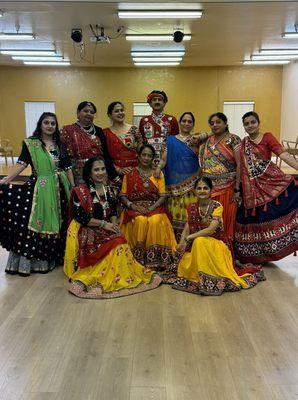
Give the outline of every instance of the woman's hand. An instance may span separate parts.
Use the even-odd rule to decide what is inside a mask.
[[[177,246],[176,251],[180,253],[183,253],[185,251],[186,247],[187,244],[185,243],[179,243]]]
[[[103,226],[103,230],[104,229],[111,232],[116,233],[120,233],[120,229],[118,225],[114,223],[108,223],[108,222]]]
[[[7,177],[5,177],[0,180],[0,185],[8,184],[9,183]]]
[[[188,235],[186,238],[187,241],[194,241],[192,240],[196,239],[196,237],[197,237],[195,233],[194,234]]]
[[[233,202],[234,202],[239,206],[240,206],[242,201],[241,197],[240,192],[235,192],[233,196]]]
[[[132,204],[133,205],[129,208],[132,210],[137,212],[142,215],[146,215],[149,211],[148,209],[140,205]]]
[[[161,169],[158,165],[154,171],[153,169],[153,175],[156,179],[160,178],[161,170]]]

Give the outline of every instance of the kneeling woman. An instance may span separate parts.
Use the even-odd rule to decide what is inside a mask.
[[[138,261],[147,266],[156,270],[163,270],[173,262],[172,255],[176,246],[176,242],[173,229],[166,213],[166,208],[164,207],[165,197],[165,182],[162,172],[159,178],[153,177],[153,160],[155,156],[155,150],[151,145],[147,144],[141,146],[138,152],[138,167],[124,177],[121,194],[121,198],[126,208],[122,214],[121,223],[122,230],[128,242],[131,246],[134,254]]]
[[[72,220],[68,230],[64,266],[64,272],[70,279],[69,291],[80,298],[108,298],[119,297],[145,291],[157,287],[160,283],[160,278],[151,271],[145,269],[134,259],[130,249],[116,222],[116,200],[111,188],[107,183],[107,175],[104,160],[100,157],[95,157],[88,160],[83,167],[83,179],[85,183],[73,189],[71,208]]]
[[[236,291],[249,288],[255,285],[260,280],[265,280],[262,271],[259,267],[241,268],[237,274],[234,268],[234,264],[231,252],[224,242],[222,219],[223,208],[220,203],[210,198],[212,187],[212,181],[208,178],[201,177],[195,182],[195,191],[197,198],[197,202],[189,205],[187,209],[188,219],[183,232],[177,251],[184,253],[178,264],[178,277],[174,283],[173,288],[193,293],[207,295],[219,295],[226,291]]]

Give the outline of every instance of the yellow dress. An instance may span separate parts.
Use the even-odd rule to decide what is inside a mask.
[[[178,278],[174,284],[173,288],[199,294],[212,295],[219,295],[226,291],[236,291],[242,288],[247,289],[253,286],[260,280],[264,280],[263,274],[260,268],[254,268],[254,273],[245,273],[245,268],[239,277],[234,268],[234,264],[231,252],[227,246],[220,238],[220,232],[216,232],[215,237],[198,237],[193,241],[190,251],[185,252],[179,262],[177,274]],[[199,214],[197,204],[193,204],[188,207],[188,221],[190,228],[190,233],[196,232],[199,225],[201,229],[208,226],[213,218],[219,220],[222,228],[222,218],[223,208],[221,204],[215,201],[211,200],[211,209],[209,217],[205,217],[205,222]]]
[[[150,290],[156,288],[161,283],[161,279],[152,271],[143,267],[133,256],[130,248],[123,235],[114,235],[106,231],[107,242],[109,248],[106,252],[102,252],[100,257],[96,251],[100,246],[100,238],[95,247],[95,256],[88,258],[90,255],[90,247],[86,247],[85,258],[88,264],[80,267],[78,266],[79,255],[83,253],[79,243],[79,233],[81,226],[79,222],[73,219],[68,228],[64,264],[64,272],[69,279],[69,291],[78,297],[87,298],[111,298],[124,296]],[[91,244],[92,240],[101,234],[106,235],[101,228],[90,228],[87,226],[83,226],[83,243]],[[85,212],[79,203],[77,203],[77,209],[81,216]],[[92,259],[92,261],[90,266],[88,262]]]
[[[125,213],[129,214],[128,210],[124,211],[121,216],[121,229],[132,249],[134,256],[143,264],[155,270],[164,270],[168,264],[172,263],[172,256],[177,244],[175,238],[172,226],[163,206],[158,209],[148,215],[132,215],[125,221]],[[165,194],[165,183],[163,174],[157,180],[153,175],[149,177],[152,189],[156,191],[156,199],[150,198],[150,187],[141,188],[142,184],[136,169],[131,176],[126,175],[123,180],[121,194],[126,196],[130,201],[137,202],[147,207],[154,203],[159,196]],[[138,179],[136,189],[129,188],[130,182],[134,182],[134,179]]]

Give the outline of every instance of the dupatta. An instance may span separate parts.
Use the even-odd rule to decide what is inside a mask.
[[[200,175],[198,158],[194,151],[185,143],[173,136],[169,136],[167,139],[167,163],[165,169],[165,179],[168,193],[174,196],[181,195],[193,189],[194,182],[198,177]]]
[[[28,229],[40,234],[53,235],[59,235],[60,230],[62,223],[61,213],[60,192],[59,182],[61,182],[65,191],[68,200],[70,196],[70,184],[66,175],[65,171],[57,169],[53,160],[49,153],[44,148],[40,140],[38,139],[25,139],[24,141],[27,146],[31,156],[33,166],[37,174],[37,178],[34,189],[32,207],[28,225]]]
[[[266,204],[275,199],[278,201],[277,197],[283,192],[286,192],[287,187],[294,181],[294,177],[283,173],[271,160],[266,160],[263,155],[258,145],[254,143],[246,136],[241,142],[240,155],[240,159],[241,177],[243,193],[243,201],[246,209],[253,209],[253,214],[255,214],[255,208],[264,204],[264,212],[267,208]]]

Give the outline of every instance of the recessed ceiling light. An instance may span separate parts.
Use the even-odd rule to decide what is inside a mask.
[[[135,18],[150,19],[173,18],[186,19],[193,18],[191,19],[202,18],[203,10],[118,10],[118,18],[122,18],[137,19]]]
[[[135,62],[134,65],[139,66],[177,66],[181,63],[177,62]]]
[[[244,63],[242,64],[247,65],[278,65],[287,64],[291,62],[288,60],[275,60],[277,61],[271,60],[257,61],[247,60],[246,60],[242,62]]]
[[[285,49],[261,49],[259,50],[259,54],[266,55],[271,55],[288,54],[298,54],[298,48],[294,49],[289,49],[283,48]]]
[[[6,55],[26,56],[54,56],[56,55],[56,51],[54,50],[0,50],[0,53]]]
[[[133,41],[173,41],[173,35],[171,34],[156,34],[132,35],[128,34],[130,35],[126,35],[126,40]],[[191,35],[189,34],[185,34],[183,38],[183,41],[187,40],[191,40]]]
[[[132,57],[149,57],[147,56],[154,57],[181,57],[185,55],[185,51],[183,50],[181,51],[132,51],[131,54]]]
[[[35,38],[33,34],[29,33],[0,33],[0,41],[16,41],[21,40],[23,41],[28,40],[32,40]]]
[[[251,57],[252,60],[287,60],[296,59],[298,58],[298,54],[296,55],[283,54],[279,55],[265,55],[253,54]]]
[[[39,66],[69,66],[70,64],[71,63],[66,61],[56,62],[51,62],[33,61],[24,61],[25,66],[26,65]]]
[[[134,56],[133,61],[138,62],[175,62],[182,61],[182,57],[135,57]]]
[[[298,37],[298,32],[284,32],[282,35],[283,38],[292,39],[297,39]]]
[[[61,56],[55,56],[51,57],[43,56],[12,56],[13,61],[14,60],[29,61],[49,61],[53,62],[58,61],[63,61],[63,57]]]

